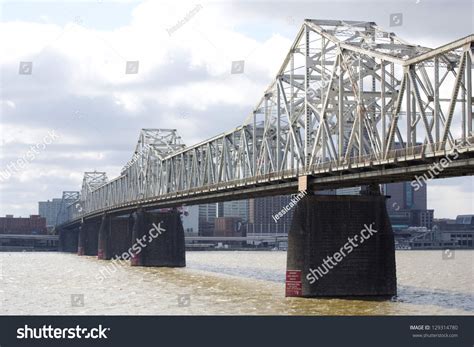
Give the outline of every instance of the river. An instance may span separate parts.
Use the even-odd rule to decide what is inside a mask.
[[[371,301],[359,300],[284,298],[286,252],[254,251],[213,251],[187,252],[187,268],[148,268],[123,265],[111,267],[111,262],[87,256],[80,257],[73,254],[51,252],[47,253],[0,253],[0,314],[15,315],[186,315],[472,315],[474,311],[474,250],[456,250],[453,257],[443,260],[442,251],[397,251],[398,296],[390,301]]]

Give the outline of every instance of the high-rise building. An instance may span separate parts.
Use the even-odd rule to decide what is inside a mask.
[[[433,225],[434,210],[427,209],[427,192],[426,185],[421,186],[419,189],[415,189],[410,182],[399,182],[397,183],[390,183],[381,185],[382,194],[389,196],[387,200],[387,210],[394,230],[399,230],[411,227],[425,227],[430,230]],[[359,195],[362,189],[361,187],[352,187],[337,189],[337,195]]]
[[[410,183],[411,182],[400,182],[387,184],[382,185],[383,193],[390,196],[387,202],[390,208],[395,210],[404,209],[411,209],[426,210],[427,206],[427,192],[426,185],[422,186],[416,191]]]
[[[235,217],[239,218],[244,222],[248,222],[249,206],[249,200],[237,200],[235,201],[231,201],[219,202],[217,205],[217,217]]]
[[[192,206],[185,206],[183,209],[182,219],[184,232],[189,235],[198,235],[199,229],[199,205],[194,205]]]
[[[240,217],[217,217],[215,220],[215,224],[214,235],[217,236],[235,237],[236,236],[246,236],[246,225],[244,225]]]
[[[56,221],[61,208],[61,204],[62,200],[61,198],[54,198],[54,199],[46,201],[42,201],[38,202],[38,211],[39,215],[45,218],[47,227],[52,227],[56,225]]]
[[[359,187],[354,187],[342,188],[336,189],[336,195],[359,195],[361,191],[362,186],[357,186]]]
[[[212,236],[214,231],[215,219],[217,215],[217,203],[211,203],[209,204],[205,204],[199,205],[199,236]]]
[[[426,184],[416,189],[411,184],[411,182],[400,182],[381,185],[383,193],[390,197],[387,201],[387,208],[394,230],[403,229],[411,226],[424,227],[431,229],[433,224],[434,211],[427,209],[427,191]]]
[[[286,207],[290,203],[292,196],[287,194],[286,196],[273,196],[251,199],[249,201],[249,219],[248,233],[263,234],[288,233],[290,229],[293,212],[292,208],[276,221],[272,216],[276,215]]]

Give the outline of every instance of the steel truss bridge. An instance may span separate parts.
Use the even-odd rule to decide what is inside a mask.
[[[309,19],[304,21],[276,76],[244,123],[239,127],[192,146],[185,146],[174,129],[142,129],[133,156],[116,179],[109,180],[104,172],[87,172],[84,177],[82,189],[76,200],[67,206],[69,223],[106,213],[126,212],[138,208],[165,207],[267,195],[292,193],[304,188],[316,190],[413,179],[414,175],[421,175],[443,158],[455,157],[437,178],[474,174],[474,139],[472,132],[473,98],[472,64],[474,51],[474,34],[434,49],[408,43],[391,33],[384,31],[372,22]]]

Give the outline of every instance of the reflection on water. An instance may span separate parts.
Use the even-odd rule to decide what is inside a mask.
[[[360,300],[284,298],[284,285],[286,252],[271,252],[211,251],[207,252],[187,252],[187,268],[148,268],[121,266],[102,281],[97,274],[111,262],[98,260],[94,257],[79,257],[73,254],[53,253],[0,253],[0,314],[149,314],[154,315],[223,314],[227,315],[242,314],[351,315],[383,315],[450,314],[472,315],[474,311],[474,284],[473,277],[474,251],[456,251],[454,259],[443,260],[441,251],[397,251],[398,297],[391,301],[368,301]],[[85,302],[70,302],[73,294],[83,295]],[[179,300],[180,295],[185,297],[189,296],[189,300]]]

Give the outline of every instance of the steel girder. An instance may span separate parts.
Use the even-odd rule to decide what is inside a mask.
[[[59,210],[56,217],[55,225],[63,224],[62,223],[69,220],[74,217],[73,212],[72,206],[79,201],[80,197],[80,191],[63,191]]]
[[[92,171],[94,172],[85,172],[84,174],[82,187],[80,197],[80,201],[78,206],[76,206],[77,210],[80,215],[86,211],[90,211],[94,210],[98,208],[102,205],[101,201],[105,201],[106,199],[105,190],[100,190],[99,188],[107,184],[108,179],[105,172]]]
[[[308,175],[330,163],[336,168],[373,161],[396,160],[398,156],[417,155],[421,157],[447,151],[460,144],[472,147],[468,140],[472,134],[473,97],[472,66],[474,42],[474,34],[436,49],[431,49],[407,43],[392,33],[384,31],[372,22],[362,22],[331,20],[305,20],[277,75],[243,125],[190,147],[184,147],[174,129],[143,129],[132,159],[116,179],[106,183],[105,173],[100,173],[100,184],[85,175],[81,198],[84,203],[83,214],[131,202],[140,202],[171,193],[175,194],[267,175],[291,176]]]

